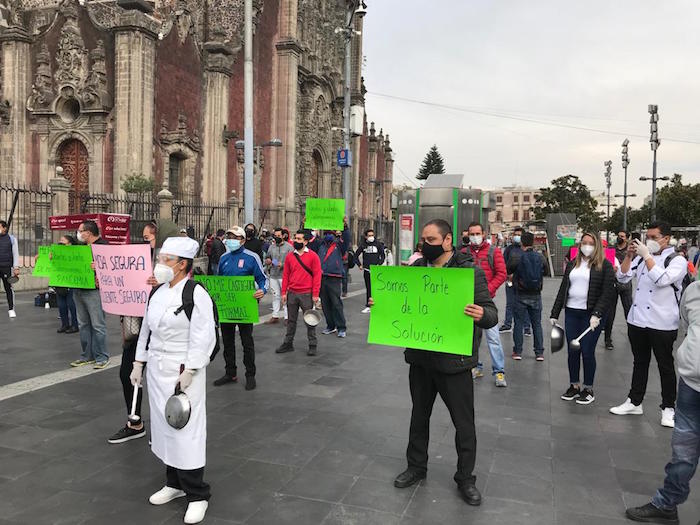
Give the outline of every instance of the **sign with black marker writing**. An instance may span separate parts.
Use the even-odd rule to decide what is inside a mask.
[[[92,247],[103,310],[107,313],[140,317],[144,316],[150,293],[152,288],[147,282],[152,273],[150,246],[142,244],[130,245],[97,245],[93,244]]]
[[[474,301],[474,270],[470,268],[444,268],[371,266],[371,287],[374,304],[371,311],[368,338],[369,343],[472,356],[473,318],[464,314],[464,307]]]
[[[259,319],[258,301],[253,297],[256,290],[254,276],[212,276],[196,275],[194,279],[204,285],[217,307],[220,323],[257,323]]]

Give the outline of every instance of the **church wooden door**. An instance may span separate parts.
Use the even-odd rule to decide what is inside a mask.
[[[58,157],[58,163],[63,169],[63,176],[71,182],[70,207],[70,213],[82,213],[82,208],[81,203],[89,193],[89,162],[88,153],[83,143],[76,139],[70,139],[63,143],[59,150]]]

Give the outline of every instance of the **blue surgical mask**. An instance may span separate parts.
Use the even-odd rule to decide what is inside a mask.
[[[241,241],[237,239],[226,239],[225,241],[225,245],[227,249],[231,252],[238,250],[241,246]]]
[[[513,236],[513,243],[518,244],[520,244],[521,240],[521,236],[517,235],[515,236]]]
[[[335,240],[335,236],[332,234],[327,234],[324,236],[324,240],[326,243],[330,243],[334,241]]]

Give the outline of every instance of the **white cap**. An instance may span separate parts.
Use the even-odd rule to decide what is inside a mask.
[[[194,259],[199,251],[199,245],[197,241],[188,237],[168,237],[164,242],[160,251],[161,254],[165,254],[172,255],[187,259]]]

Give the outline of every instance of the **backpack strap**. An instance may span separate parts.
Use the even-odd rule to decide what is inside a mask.
[[[208,295],[208,292],[206,288],[202,283],[189,279],[185,284],[182,295],[182,305],[173,314],[178,315],[183,310],[189,321],[191,321],[194,305],[194,291],[198,286],[202,287]],[[212,299],[213,311],[213,315],[215,323],[215,330],[216,340],[214,348],[210,356],[210,362],[213,360],[220,350],[219,330],[220,323],[219,322],[218,310],[214,301]]]

